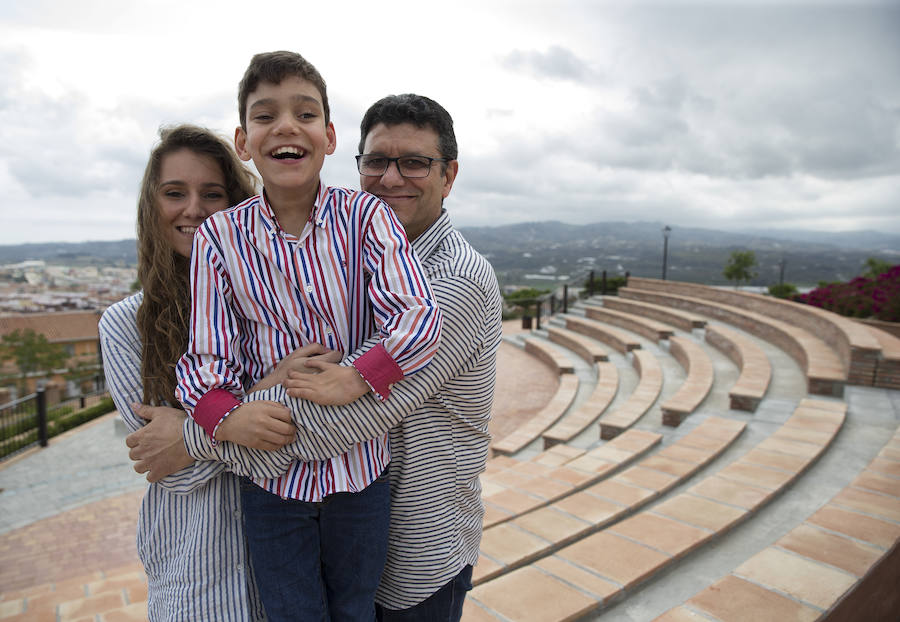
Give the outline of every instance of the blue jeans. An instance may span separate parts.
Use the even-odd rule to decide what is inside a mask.
[[[473,567],[467,564],[457,575],[433,594],[419,604],[407,609],[395,610],[385,608],[376,604],[377,622],[459,622],[462,616],[464,600],[467,592],[472,589],[471,579]]]
[[[384,473],[366,489],[357,493],[335,493],[318,502],[306,502],[282,498],[259,487],[247,479],[242,479],[241,492],[246,537],[261,599],[270,622],[302,620],[312,622],[342,621],[355,622],[375,620],[374,599],[386,558],[390,512],[390,496],[388,468]]]

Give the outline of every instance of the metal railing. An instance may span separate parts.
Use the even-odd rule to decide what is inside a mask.
[[[0,405],[0,461],[35,446],[46,447],[48,443],[50,423],[87,407],[89,401],[98,401],[106,392],[104,376],[100,374],[94,378],[94,390],[64,399],[51,406],[47,406],[47,397],[45,389],[41,387],[33,394],[27,395],[6,404]]]
[[[541,316],[550,316],[560,311],[567,314],[570,301],[577,301],[579,295],[569,296],[570,285],[577,285],[577,289],[583,289],[586,293],[585,297],[589,298],[596,294],[606,295],[613,289],[608,286],[607,270],[602,270],[598,280],[595,270],[591,270],[583,275],[570,280],[562,286],[562,295],[558,297],[555,291],[533,299],[516,301],[515,305],[521,307],[524,311],[522,318],[522,327],[528,329],[532,328],[541,329]],[[630,275],[627,271],[625,276],[626,282]],[[533,310],[533,315],[528,312]]]

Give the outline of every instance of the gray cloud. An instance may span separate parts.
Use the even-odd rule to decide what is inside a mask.
[[[514,50],[501,59],[501,64],[509,70],[520,72],[539,78],[574,81],[579,82],[596,81],[598,77],[588,62],[580,58],[567,48],[557,45],[553,45],[543,52],[535,50]]]

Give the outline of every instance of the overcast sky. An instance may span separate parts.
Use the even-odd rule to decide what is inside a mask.
[[[137,187],[160,125],[196,121],[231,138],[237,121],[236,86],[252,54],[284,48],[299,52],[318,67],[327,82],[339,149],[327,159],[322,179],[330,185],[358,186],[354,163],[360,118],[369,104],[389,93],[417,92],[440,101],[454,116],[460,149],[460,172],[447,206],[457,226],[553,220],[575,223],[621,220],[736,230],[764,227],[900,232],[900,4],[897,0],[708,2],[491,1],[413,2],[138,0],[0,1],[0,244],[133,238]]]

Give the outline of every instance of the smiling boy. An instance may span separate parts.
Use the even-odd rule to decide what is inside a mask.
[[[253,421],[258,435],[274,447],[294,438],[290,414],[283,404],[249,397],[244,393],[298,347],[315,342],[346,356],[361,345],[375,330],[381,341],[350,364],[335,366],[315,377],[322,384],[321,403],[346,404],[370,391],[384,401],[392,384],[428,365],[438,346],[441,318],[428,283],[397,218],[387,205],[368,193],[324,186],[319,177],[324,158],[335,151],[335,131],[330,119],[325,83],[316,69],[298,54],[285,51],[254,55],[239,88],[240,127],[235,130],[236,153],[246,161],[252,160],[263,180],[263,193],[207,220],[196,233],[192,255],[191,339],[177,367],[179,400],[214,442],[239,440],[232,427],[237,418]],[[385,560],[389,517],[388,450],[387,434],[353,446],[346,454],[331,459],[292,463],[286,473],[274,479],[255,478],[242,486],[242,502],[250,555],[269,620],[374,619],[374,596]]]

